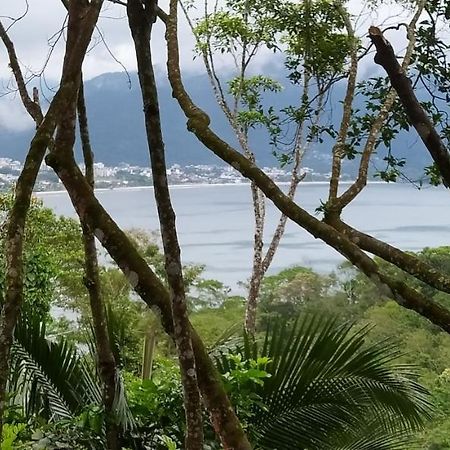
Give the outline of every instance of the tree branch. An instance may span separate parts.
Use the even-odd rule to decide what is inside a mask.
[[[7,33],[2,23],[0,21],[0,37],[7,51],[9,59],[9,65],[13,73],[14,78],[16,82],[20,97],[23,104],[27,111],[34,121],[37,128],[43,120],[43,117],[40,106],[29,96],[24,78],[19,64],[14,45]]]
[[[385,99],[378,115],[371,127],[361,158],[357,180],[341,195],[337,201],[339,212],[351,202],[363,189],[367,183],[369,162],[375,147],[377,137],[382,128],[395,101],[396,97],[395,89],[391,89]],[[421,0],[418,4],[416,12],[413,17],[407,28],[408,45],[401,66],[402,70],[407,70],[411,62],[412,55],[414,51],[416,41],[415,32],[416,25],[425,6],[425,0]]]
[[[382,273],[375,262],[346,237],[330,226],[320,221],[297,205],[284,194],[280,189],[264,172],[234,149],[213,132],[209,126],[210,120],[207,114],[192,102],[183,85],[180,72],[178,43],[176,25],[169,21],[167,28],[166,37],[168,45],[168,73],[174,96],[177,100],[187,119],[187,126],[207,148],[236,169],[245,177],[255,182],[256,184],[280,211],[315,237],[319,238],[339,252],[377,284],[380,289],[387,295],[391,297],[404,307],[415,311],[443,329],[450,333],[450,312],[437,303],[430,300],[405,284]]]
[[[393,87],[396,91],[410,121],[419,135],[439,169],[441,175],[447,187],[450,186],[450,155],[439,134],[435,129],[431,120],[428,116],[415,95],[412,84],[410,80],[398,62],[393,49],[390,43],[386,39],[379,28],[372,26],[369,30],[369,36],[376,48],[375,62],[383,67],[387,73]]]
[[[348,38],[352,40],[350,54],[350,67],[346,92],[343,104],[343,113],[337,139],[332,151],[332,172],[330,180],[329,193],[328,200],[329,208],[334,209],[337,198],[341,172],[342,160],[345,154],[346,139],[351,118],[353,101],[355,94],[357,71],[358,73],[358,45],[348,12],[339,4],[338,9],[344,21],[347,32]]]
[[[417,279],[438,290],[443,292],[450,293],[450,279],[448,275],[432,266],[415,255],[403,251],[385,242],[379,240],[372,236],[355,229],[341,220],[339,220],[331,224],[334,228],[346,235],[350,240],[356,244],[362,249],[371,253],[396,266],[403,271],[411,275]]]

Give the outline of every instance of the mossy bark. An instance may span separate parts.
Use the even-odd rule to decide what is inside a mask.
[[[129,0],[127,4],[128,21],[134,43],[137,60],[140,85],[144,108],[145,125],[150,156],[154,190],[158,213],[165,259],[165,267],[169,288],[174,328],[173,336],[177,349],[183,389],[186,427],[185,446],[186,450],[201,450],[203,446],[202,407],[197,380],[197,373],[188,317],[180,249],[177,235],[175,214],[171,201],[168,183],[164,143],[162,134],[158,98],[150,44],[152,26],[156,18],[156,1],[150,1],[143,3],[139,0]]]
[[[67,30],[66,50],[60,87],[51,104],[44,119],[38,109],[38,103],[30,99],[22,83],[23,79],[14,49],[7,37],[4,27],[0,27],[0,36],[7,47],[12,69],[19,87],[22,100],[27,110],[38,126],[36,133],[32,141],[21,173],[16,184],[14,203],[8,219],[5,241],[5,251],[7,264],[5,278],[5,296],[0,318],[0,440],[2,433],[3,414],[6,400],[6,387],[9,370],[9,360],[14,330],[23,300],[23,249],[26,219],[36,178],[47,148],[51,140],[61,112],[74,102],[77,96],[81,66],[99,14],[102,2],[94,1],[89,4],[82,5],[77,2],[71,2]],[[56,139],[63,137],[65,133],[64,129],[60,126]]]

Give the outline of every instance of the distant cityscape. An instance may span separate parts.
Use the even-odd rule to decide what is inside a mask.
[[[189,165],[183,166],[174,164],[167,169],[169,183],[173,185],[192,184],[232,184],[245,183],[246,179],[236,170],[230,166],[210,165]],[[146,186],[152,186],[151,168],[132,165],[124,163],[118,166],[110,167],[98,161],[94,168],[97,188],[116,188]],[[23,163],[7,158],[0,158],[0,191],[8,191],[17,179],[23,167]],[[43,164],[37,180],[35,191],[55,191],[63,189],[62,184],[51,168]],[[290,171],[277,167],[263,167],[264,172],[277,182],[287,182],[290,178]],[[326,181],[331,177],[329,173],[318,173],[307,167],[303,167],[301,172],[305,174],[304,181]],[[342,179],[351,179],[348,175]]]

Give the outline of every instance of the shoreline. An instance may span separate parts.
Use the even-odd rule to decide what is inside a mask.
[[[191,189],[207,187],[225,187],[230,186],[234,187],[241,186],[250,186],[251,183],[243,182],[241,183],[197,183],[175,184],[168,185],[170,189]],[[129,191],[150,190],[154,190],[153,186],[119,186],[121,187],[101,188],[96,188],[95,192],[120,191]],[[32,193],[37,196],[68,193],[66,190],[49,190],[47,191],[36,191]],[[304,181],[299,185],[328,185],[330,181]],[[384,181],[370,181],[366,184],[388,184]],[[354,183],[354,181],[341,181],[340,185],[350,185]],[[291,182],[278,182],[277,185],[282,186],[288,186]]]

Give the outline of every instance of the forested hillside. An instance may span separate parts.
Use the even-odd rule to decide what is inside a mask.
[[[89,120],[92,131],[92,143],[97,161],[113,166],[122,163],[145,166],[149,163],[146,148],[145,132],[142,126],[141,103],[137,73],[130,73],[130,82],[126,73],[108,73],[87,81],[85,86]],[[163,131],[166,137],[167,159],[169,164],[191,165],[206,164],[224,164],[221,160],[213,155],[186,130],[182,114],[172,96],[172,91],[166,79],[160,75],[158,81]],[[215,130],[232,142],[236,141],[225,117],[215,101],[207,75],[201,74],[186,76],[186,84],[195,100],[209,113]],[[419,177],[425,166],[429,164],[429,157],[423,152],[411,150],[423,145],[415,137],[404,133],[395,141],[395,150],[399,157],[408,157],[407,172],[411,177]],[[0,136],[1,156],[9,157],[23,161],[28,143],[32,135],[32,122],[28,132],[2,132]],[[330,167],[332,140],[325,137],[324,143],[316,141],[306,155],[304,164],[321,173],[327,173]],[[283,84],[283,90],[280,94],[267,96],[265,102],[280,109],[290,104],[296,90],[286,77],[286,72],[276,66],[271,71],[271,75]],[[279,165],[277,158],[273,156],[274,147],[270,145],[268,133],[258,131],[252,134],[257,159],[261,165],[271,167]],[[333,89],[331,102],[327,107],[327,112],[335,124],[339,121],[339,102],[343,94],[344,84],[339,84]],[[358,166],[355,161],[348,161],[345,170],[348,175],[355,177]],[[379,157],[374,159],[378,167],[382,167],[386,150],[381,148]],[[363,103],[362,96],[355,103]],[[81,158],[79,147],[77,157]],[[376,168],[372,166],[371,171],[375,172]]]

